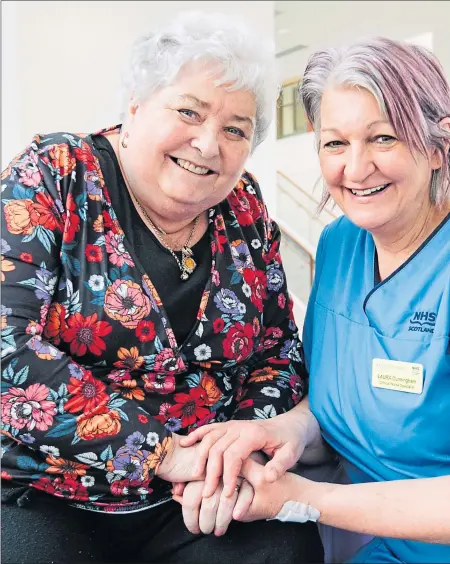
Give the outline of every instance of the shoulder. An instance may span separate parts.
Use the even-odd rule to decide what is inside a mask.
[[[361,237],[367,235],[367,232],[357,226],[349,220],[346,216],[342,215],[324,228],[320,237],[318,247],[322,253],[339,248],[343,245],[352,247],[357,240]]]

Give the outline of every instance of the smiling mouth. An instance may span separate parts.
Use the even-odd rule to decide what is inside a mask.
[[[214,174],[214,171],[208,168],[198,166],[191,162],[186,160],[174,157],[169,155],[171,160],[178,166],[183,169],[194,174],[201,176],[205,176],[209,175]]]
[[[349,188],[345,188],[348,190],[355,196],[360,197],[365,197],[380,193],[384,191],[389,187],[391,183],[386,183],[388,184],[381,185],[363,190],[356,190]]]

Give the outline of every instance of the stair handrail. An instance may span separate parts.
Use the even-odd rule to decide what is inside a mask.
[[[281,170],[277,170],[277,173],[290,183],[309,199],[318,207],[321,203],[317,200],[310,194]],[[322,210],[331,215],[335,220],[339,216],[332,211],[326,208]],[[315,215],[308,210],[307,210],[312,217]],[[298,202],[297,203],[304,209],[307,209]]]
[[[315,264],[316,248],[312,244],[299,234],[293,229],[283,220],[277,218],[276,221],[282,233],[284,233],[298,246],[303,250],[308,257],[309,264],[310,278],[310,286],[312,286],[314,276]]]

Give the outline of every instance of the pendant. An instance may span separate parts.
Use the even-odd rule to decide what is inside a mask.
[[[182,262],[183,270],[181,276],[181,280],[187,280],[197,266],[195,261],[192,257],[193,253],[189,248],[189,254],[186,253],[184,248],[183,250],[182,255]]]

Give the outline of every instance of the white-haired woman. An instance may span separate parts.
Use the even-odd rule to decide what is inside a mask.
[[[250,153],[266,136],[275,98],[271,50],[244,26],[223,16],[193,13],[136,42],[125,83],[127,100],[122,124],[91,135],[59,133],[38,135],[3,173],[3,305],[2,431],[4,440],[2,474],[6,503],[2,512],[2,562],[230,562],[307,562],[320,560],[322,548],[314,526],[295,531],[276,523],[245,525],[236,523],[227,537],[193,535],[184,527],[181,508],[171,500],[172,482],[201,480],[204,470],[197,461],[197,447],[181,449],[179,436],[209,422],[272,416],[290,409],[303,397],[305,370],[279,253],[279,230],[268,216],[256,180],[242,169]],[[227,528],[238,492],[215,505],[198,503],[197,522],[187,524],[195,532],[210,532],[211,514],[218,535]],[[17,507],[31,500],[29,511]]]
[[[274,518],[289,499],[278,518],[302,521],[307,519],[376,537],[354,556],[353,562],[450,562],[450,336],[450,87],[440,64],[431,53],[420,47],[382,38],[361,41],[344,49],[328,49],[315,53],[308,62],[299,93],[315,131],[326,190],[324,201],[331,197],[345,214],[324,230],[318,248],[315,278],[303,333],[306,363],[310,373],[309,396],[289,413],[260,424],[248,423],[195,431],[186,444],[205,436],[202,457],[215,442],[207,468],[216,469],[216,456],[225,453],[224,483],[231,488],[242,461],[254,450],[263,449],[276,457],[264,468],[249,460],[242,471],[257,491],[249,510],[236,506],[235,519]],[[325,449],[321,437],[338,453],[352,484],[342,485],[312,482],[285,471],[303,454],[303,461],[319,460]],[[217,478],[213,472],[207,478],[206,494]],[[282,476],[274,485],[266,483],[264,476],[270,481]]]

